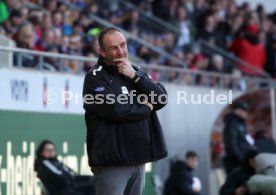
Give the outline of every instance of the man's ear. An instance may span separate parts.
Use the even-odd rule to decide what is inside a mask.
[[[105,53],[104,49],[100,48],[99,49],[100,55],[105,58],[106,57],[106,53]]]

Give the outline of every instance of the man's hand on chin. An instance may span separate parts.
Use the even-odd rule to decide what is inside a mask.
[[[128,60],[129,59],[123,58],[118,58],[113,61],[116,63],[117,63],[118,72],[121,74],[122,74],[132,79],[133,78],[135,77],[135,72],[136,72]]]

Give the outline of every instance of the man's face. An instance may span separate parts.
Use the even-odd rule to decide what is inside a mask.
[[[52,144],[49,144],[45,145],[45,146],[41,154],[44,158],[52,158],[56,156],[55,146]]]
[[[198,165],[198,158],[196,157],[190,157],[186,159],[186,162],[189,167],[193,169],[195,169]]]
[[[128,58],[128,51],[125,37],[119,32],[115,31],[116,32],[111,32],[106,34],[103,39],[104,47],[99,49],[101,56],[104,57],[107,62],[108,63],[113,64],[117,65],[116,64],[114,61],[115,59],[120,58]]]

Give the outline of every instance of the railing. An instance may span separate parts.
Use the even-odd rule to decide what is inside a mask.
[[[165,82],[169,82],[178,84],[182,84],[195,86],[214,87],[214,88],[242,90],[246,91],[258,89],[262,87],[276,87],[276,82],[271,79],[258,78],[246,77],[235,77],[231,75],[212,72],[199,71],[180,68],[174,68],[166,66],[153,64],[137,64],[146,70],[152,76],[154,80],[159,80]],[[34,68],[40,70],[44,70],[44,62],[45,58],[49,58],[63,60],[68,61],[72,60],[74,61],[78,61],[78,68],[81,69],[84,62],[89,62],[93,64],[97,63],[97,58],[84,57],[80,56],[76,56],[54,53],[36,51],[24,49],[7,47],[0,46],[0,52],[11,52],[15,54],[14,57],[17,58],[17,64],[15,64],[16,67],[23,68],[25,67],[23,61],[24,55],[30,55],[37,59],[37,64]],[[236,84],[242,84],[246,87],[232,87],[229,85],[234,85]],[[80,72],[79,74],[84,74],[84,72]],[[62,70],[58,72],[66,72]]]

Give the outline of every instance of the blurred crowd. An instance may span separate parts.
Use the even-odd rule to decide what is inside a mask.
[[[176,63],[172,60],[166,58],[159,53],[151,50],[147,47],[136,42],[132,39],[127,40],[130,55],[140,58],[148,64],[162,64],[173,67],[188,67],[189,69],[231,74],[239,78],[244,74],[254,76],[260,76],[259,72],[240,63],[227,61],[222,55],[208,52],[198,49],[196,41],[202,39],[206,41],[208,45],[218,47],[224,50],[229,51],[260,70],[265,70],[274,78],[276,70],[276,62],[275,58],[276,50],[276,15],[267,15],[262,4],[255,10],[250,9],[248,2],[238,6],[235,0],[164,0],[154,1],[146,0],[140,1],[134,0],[130,1],[148,15],[154,15],[174,26],[178,30],[178,34],[169,29],[157,30],[150,29],[150,25],[144,25],[141,12],[136,8],[122,7],[119,1],[77,0],[64,1],[60,0],[7,0],[1,1],[0,28],[0,33],[14,40],[18,47],[40,51],[94,57],[98,57],[98,46],[97,37],[103,26],[89,17],[92,15],[96,15],[123,29],[170,54],[183,62],[183,66]],[[63,61],[53,58],[46,58],[42,67],[49,70],[57,70],[75,73],[84,73],[94,64],[88,62],[80,67],[77,61]],[[35,67],[38,59],[28,56],[23,59],[23,66]],[[171,72],[166,78],[170,81],[179,79],[179,75]],[[182,76],[187,82],[192,79]],[[242,83],[238,83],[238,88],[242,88]],[[204,82],[200,77],[197,82]],[[161,75],[156,75],[157,80]]]
[[[189,68],[203,70],[227,73],[231,73],[235,72],[237,67],[243,74],[255,76],[261,75],[256,71],[241,64],[224,63],[222,56],[201,52],[189,52],[189,48],[193,45],[193,41],[201,39],[205,40],[209,45],[218,47],[226,51],[230,51],[238,57],[257,68],[268,72],[273,77],[275,77],[275,72],[276,62],[274,58],[275,54],[276,32],[276,14],[267,14],[263,5],[259,4],[255,10],[250,8],[250,2],[240,5],[234,0],[171,0],[153,1],[153,4],[148,1],[139,2],[141,1],[132,0],[133,3],[140,4],[143,9],[147,8],[148,12],[159,17],[165,21],[175,25],[179,28],[180,36],[176,38],[174,46],[171,51],[176,52],[176,56],[187,63]]]

